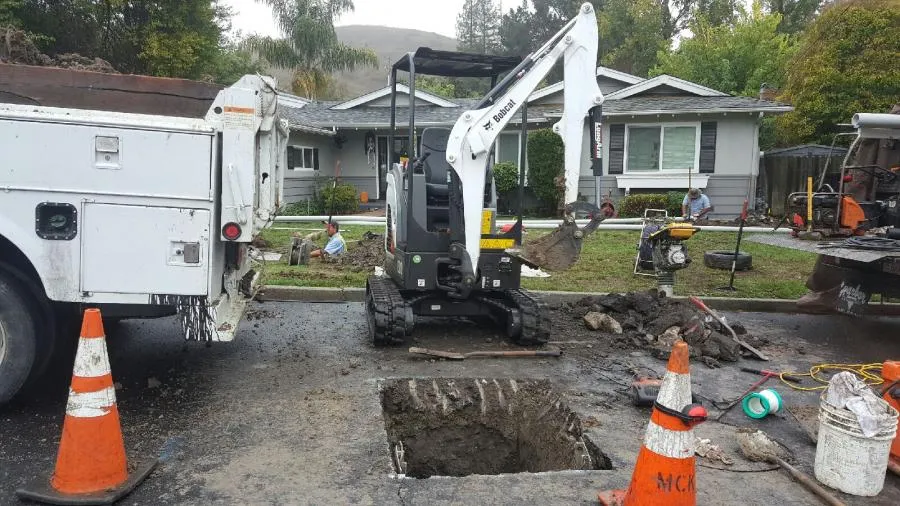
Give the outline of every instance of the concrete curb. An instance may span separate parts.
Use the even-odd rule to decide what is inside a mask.
[[[261,290],[257,299],[263,301],[291,301],[325,303],[364,302],[365,288],[333,288],[266,285]],[[715,310],[735,312],[788,313],[799,313],[795,300],[747,298],[747,299],[723,297],[701,297],[707,306]],[[547,303],[556,304],[577,301],[585,297],[604,295],[600,293],[548,291],[537,292]],[[868,306],[867,314],[875,316],[900,316],[900,304],[873,304]],[[688,300],[683,296],[674,296],[675,300]]]

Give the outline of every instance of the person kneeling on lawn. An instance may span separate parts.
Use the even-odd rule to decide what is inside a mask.
[[[329,222],[323,221],[326,226],[325,231],[329,238],[324,248],[316,248],[315,241],[321,233],[312,234],[304,238],[300,248],[300,264],[307,264],[309,259],[318,257],[329,256],[339,256],[346,251],[346,243],[340,233],[339,223],[333,220]],[[295,232],[295,238],[299,236]]]

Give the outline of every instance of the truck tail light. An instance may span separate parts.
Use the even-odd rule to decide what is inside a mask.
[[[225,238],[232,241],[240,237],[242,233],[241,227],[235,223],[231,222],[224,225],[222,229],[222,233]]]

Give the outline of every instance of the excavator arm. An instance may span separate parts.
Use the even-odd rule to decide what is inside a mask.
[[[471,110],[465,111],[452,128],[447,147],[447,160],[459,181],[462,197],[465,247],[457,241],[451,244],[451,251],[460,262],[459,270],[464,286],[473,287],[477,280],[477,269],[480,252],[481,224],[485,183],[485,170],[492,146],[497,138],[560,58],[564,58],[564,111],[560,121],[553,125],[553,130],[562,138],[564,145],[565,202],[569,203],[564,224],[569,228],[562,233],[573,235],[579,244],[583,232],[574,227],[574,219],[571,215],[572,204],[577,200],[580,170],[583,154],[584,121],[589,112],[597,121],[604,98],[596,80],[596,67],[599,35],[593,5],[584,3],[575,17],[544,45],[530,55]]]

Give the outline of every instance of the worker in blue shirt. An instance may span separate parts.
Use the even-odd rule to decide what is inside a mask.
[[[329,238],[324,248],[316,248],[314,241],[321,233],[312,234],[302,239],[299,234],[294,233],[295,240],[303,240],[300,245],[299,264],[304,265],[308,263],[309,258],[328,256],[338,256],[342,254],[346,251],[346,243],[340,233],[339,222],[333,221],[323,221],[322,223],[326,225],[325,231]]]
[[[336,256],[346,252],[346,244],[339,231],[339,223],[333,220],[329,222],[322,221],[326,226],[325,230],[329,238],[329,239],[326,245],[323,249],[316,249],[310,252],[310,257],[320,257],[324,255]]]
[[[694,220],[703,219],[712,209],[710,199],[697,188],[691,188],[684,198],[682,204],[682,215],[685,219]]]

